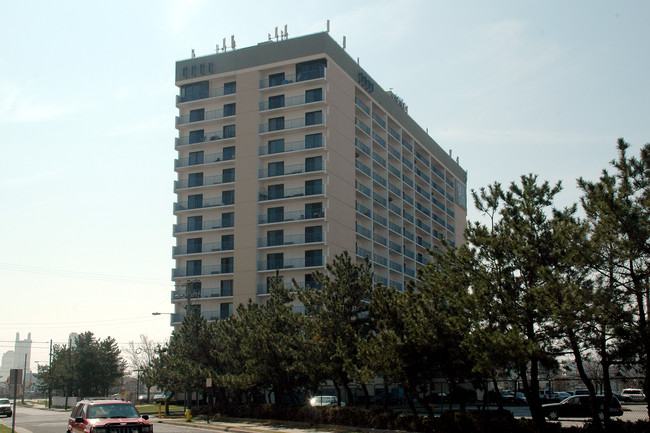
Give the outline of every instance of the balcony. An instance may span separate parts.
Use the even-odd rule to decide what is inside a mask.
[[[294,221],[307,220],[313,219],[324,218],[325,214],[323,209],[322,209],[306,214],[303,210],[285,212],[281,214],[263,215],[258,215],[258,220],[259,224],[277,223]]]
[[[222,87],[211,89],[206,93],[202,95],[185,96],[177,95],[176,98],[176,103],[177,105],[182,103],[205,99],[216,98],[229,95],[234,95],[236,92],[236,87],[229,86]]]
[[[316,98],[307,98],[306,95],[296,95],[298,96],[288,97],[283,99],[282,103],[263,101],[259,103],[259,111],[265,111],[275,109],[291,107],[313,103],[318,102],[323,102],[322,95],[320,99]],[[273,104],[280,104],[276,105]]]
[[[315,243],[319,243],[323,242],[323,233],[316,233],[314,234],[307,234],[309,235],[301,234],[287,235],[282,237],[276,238],[258,238],[258,247],[261,248],[278,246],[297,245],[301,245]]]
[[[267,192],[259,192],[259,201],[267,201],[279,199],[283,199],[315,195],[319,195],[324,193],[324,189],[323,185],[318,185],[310,187],[302,187],[290,188],[278,191],[271,194],[267,194]]]
[[[176,139],[176,147],[184,146],[206,142],[218,141],[223,139],[234,138],[236,134],[232,133],[225,133],[221,131],[214,131],[206,134],[202,136],[197,138],[188,136],[183,136]]]
[[[198,122],[216,120],[233,116],[236,114],[227,112],[224,113],[224,109],[219,109],[217,110],[212,110],[205,112],[202,118],[194,119],[189,115],[181,116],[176,116],[176,126],[181,125]]]
[[[220,311],[201,311],[200,315],[207,321],[226,320],[227,316],[223,317]],[[184,313],[177,313],[171,315],[170,325],[177,325],[183,322],[186,314]]]
[[[202,221],[201,224],[187,223],[175,224],[173,228],[173,234],[181,233],[197,231],[208,230],[220,229],[225,228],[232,228],[234,224],[232,219],[228,219],[224,221],[223,219],[217,219],[213,220]]]
[[[208,208],[213,207],[219,207],[226,206],[234,204],[234,200],[228,199],[224,199],[225,198],[221,197],[216,198],[210,198],[199,200],[188,200],[184,203],[174,203],[174,212],[196,209]]]
[[[288,85],[289,84],[323,78],[325,77],[325,69],[316,71],[312,71],[298,74],[286,75],[281,79],[272,78],[260,80],[260,89],[264,89],[272,87]]]
[[[316,267],[322,267],[324,262],[324,257],[318,256],[319,257],[303,258],[297,258],[280,260],[264,261],[258,261],[257,266],[257,271],[268,271],[305,268]]]
[[[224,297],[230,297],[233,295],[232,288],[205,288],[198,290],[192,290],[190,293],[190,299],[204,299]],[[182,301],[187,299],[187,290],[175,290],[171,292],[171,301]]]
[[[216,175],[203,178],[199,184],[190,184],[189,179],[179,180],[174,182],[174,192],[181,189],[185,189],[189,188],[205,186],[211,186],[234,182],[234,176],[230,175],[228,176]]]
[[[217,162],[235,160],[235,153],[234,148],[232,150],[226,151],[220,153],[208,154],[198,158],[197,157],[189,158],[181,158],[175,160],[175,169],[192,166],[199,165],[208,164]]]
[[[190,269],[189,271],[185,268],[176,268],[172,270],[172,278],[178,278],[194,276],[207,276],[224,274],[228,274],[233,272],[233,266],[231,265],[226,266],[218,265],[205,265],[198,269]]]
[[[189,247],[186,245],[177,246],[173,247],[173,256],[191,254],[209,253],[214,252],[232,251],[234,248],[233,242],[214,242],[200,245],[200,248],[193,247]]]
[[[319,141],[321,142],[307,143],[304,140],[300,141],[285,143],[281,146],[274,146],[264,145],[259,147],[259,156],[264,156],[274,154],[284,153],[297,151],[318,148],[322,148],[323,146],[322,140]]]
[[[283,122],[275,124],[276,125],[265,123],[259,125],[259,133],[264,133],[278,131],[301,128],[309,126],[315,126],[324,124],[322,115],[312,119],[306,117],[284,120]]]
[[[317,162],[312,164],[297,164],[285,166],[269,170],[270,169],[259,169],[259,179],[268,178],[282,176],[314,172],[323,170],[323,164],[321,160]]]

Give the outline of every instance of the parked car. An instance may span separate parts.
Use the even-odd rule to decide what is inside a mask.
[[[315,407],[332,407],[338,405],[338,400],[336,396],[313,396],[309,401],[310,406]],[[341,403],[341,407],[345,405],[344,403]]]
[[[163,403],[168,400],[171,396],[173,394],[169,393],[158,393],[153,396],[153,401],[156,403]]]
[[[140,415],[134,405],[130,402],[118,400],[82,400],[76,404],[70,415],[67,428],[67,433],[91,433],[115,431],[124,432],[153,433],[153,428],[152,424],[148,422],[148,415]]]
[[[552,420],[556,420],[559,418],[577,418],[590,417],[591,415],[589,399],[589,395],[574,395],[558,403],[543,404],[542,409],[545,416]],[[613,396],[610,402],[609,412],[610,416],[621,416],[623,413],[620,402]],[[604,413],[605,396],[597,394],[596,399],[601,417]]]
[[[571,397],[571,395],[573,395],[568,392],[560,391],[554,393],[555,398],[559,401],[561,401],[569,397]]]
[[[641,389],[635,389],[630,388],[626,389],[623,389],[620,395],[623,401],[634,402],[642,402],[646,401],[646,397]]]
[[[573,395],[588,395],[589,393],[589,391],[585,388],[576,388],[573,393]]]
[[[5,398],[1,398],[3,399],[0,399],[0,415],[4,415],[7,417],[11,417],[13,413],[12,412],[12,406],[10,400]]]

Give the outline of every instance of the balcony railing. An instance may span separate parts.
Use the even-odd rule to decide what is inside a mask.
[[[204,155],[204,157],[197,159],[196,157],[192,158],[181,158],[175,160],[175,168],[187,167],[190,166],[206,164],[217,162],[235,160],[235,151],[229,151],[227,152],[217,153]]]
[[[281,104],[275,102],[263,101],[259,103],[259,111],[265,111],[271,109],[283,108],[288,107],[303,105],[308,103],[319,102],[323,101],[322,96],[318,98],[311,97],[308,101],[306,95],[296,95],[298,96],[288,97],[284,98]]]
[[[325,215],[323,209],[315,211],[306,214],[303,210],[286,212],[279,214],[263,215],[259,215],[258,218],[259,224],[275,223],[291,221],[306,220],[310,219],[323,218]]]
[[[195,138],[190,139],[190,136],[183,136],[176,139],[176,147],[184,146],[194,144],[205,142],[216,141],[229,138],[234,138],[236,133],[227,133],[225,134],[221,131],[208,132],[208,133],[201,137]]]
[[[277,131],[300,128],[308,126],[312,126],[319,125],[323,124],[323,117],[321,116],[309,121],[306,117],[286,120],[285,119],[282,125],[275,126],[271,126],[267,123],[259,124],[259,133],[264,133],[268,132]]]
[[[288,235],[276,238],[258,238],[258,247],[262,248],[265,247],[278,246],[297,245],[313,243],[318,243],[323,242],[323,237],[322,233],[317,233],[315,234],[298,234]]]
[[[270,169],[259,169],[259,179],[265,178],[289,175],[305,173],[311,172],[322,171],[323,169],[323,164],[321,160],[319,162],[311,164],[297,164],[285,166],[281,168]]]
[[[322,148],[323,146],[322,140],[320,143],[308,144],[303,140],[294,142],[284,143],[283,146],[277,147],[273,147],[268,145],[264,145],[259,147],[259,155],[261,156],[273,154],[283,153],[316,148]]]
[[[213,207],[218,207],[232,205],[234,204],[234,200],[228,199],[224,199],[222,196],[217,198],[208,198],[200,200],[196,200],[192,201],[189,200],[184,203],[174,203],[174,211],[180,211]]]
[[[234,182],[234,176],[230,175],[225,177],[221,175],[216,175],[203,178],[201,182],[194,181],[191,185],[189,179],[179,180],[174,182],[174,191],[194,187],[206,186],[221,185],[219,184]]]
[[[189,294],[191,299],[201,299],[223,297],[229,297],[233,296],[233,292],[232,288],[203,288],[199,290],[191,290]],[[182,300],[186,300],[188,294],[186,290],[175,290],[171,292],[171,300],[174,301]]]
[[[172,270],[172,277],[174,278],[194,276],[206,276],[233,273],[233,266],[231,265],[226,266],[218,265],[205,265],[198,269],[190,269],[182,268],[176,268]]]
[[[278,270],[299,268],[318,267],[323,266],[324,260],[324,256],[317,256],[319,257],[303,258],[297,258],[280,260],[262,261],[258,261],[257,266],[258,271]]]
[[[234,225],[233,221],[230,219],[224,221],[223,219],[216,219],[214,220],[210,220],[204,221],[200,224],[191,223],[187,223],[175,224],[173,230],[173,234],[188,232],[206,230],[220,229],[225,228],[232,228]]]
[[[301,73],[299,74],[285,75],[283,79],[272,78],[260,80],[260,87],[261,89],[283,85],[290,84],[295,82],[299,82],[317,79],[325,77],[325,70],[323,69],[321,70],[313,71]]]
[[[215,120],[227,117],[235,116],[235,113],[228,112],[224,114],[224,109],[218,109],[216,110],[212,110],[205,112],[202,118],[198,118],[192,119],[192,115],[177,116],[177,125],[192,123],[202,121],[206,121]]]
[[[177,104],[185,102],[188,102],[196,100],[219,97],[236,93],[236,87],[232,86],[223,87],[215,88],[209,90],[209,92],[202,97],[198,97],[194,96],[190,97],[184,97],[180,95],[176,95],[176,102]]]
[[[174,256],[178,255],[193,254],[228,251],[232,251],[234,248],[234,242],[214,242],[210,243],[203,244],[198,247],[186,246],[188,245],[174,246],[173,249],[173,254]]]
[[[259,192],[259,201],[265,201],[269,200],[282,199],[305,196],[319,195],[324,193],[324,189],[323,185],[318,185],[310,187],[302,187],[290,188],[278,191],[273,192],[271,195],[266,192]]]

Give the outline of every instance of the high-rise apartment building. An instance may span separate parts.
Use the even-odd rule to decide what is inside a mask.
[[[466,172],[409,116],[403,100],[381,88],[326,32],[302,37],[261,43],[256,46],[176,62],[176,84],[180,89],[176,124],[179,134],[175,144],[177,152],[174,213],[176,217],[173,279],[177,288],[171,293],[176,312],[171,324],[181,323],[187,301],[210,321],[229,316],[237,305],[250,299],[262,303],[268,296],[268,282],[277,270],[285,283],[312,284],[314,271],[324,271],[326,263],[345,250],[360,260],[369,255],[377,282],[402,290],[408,280],[416,278],[416,269],[428,260],[427,248],[442,248],[442,238],[453,244],[461,243],[466,219]]]

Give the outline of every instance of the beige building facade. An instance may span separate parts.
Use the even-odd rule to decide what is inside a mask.
[[[188,302],[208,320],[226,319],[238,304],[252,300],[263,303],[268,297],[268,281],[277,271],[288,286],[294,278],[300,285],[313,284],[313,272],[323,271],[336,255],[346,250],[360,260],[369,255],[377,281],[403,291],[408,281],[416,277],[416,269],[429,259],[427,248],[443,248],[441,240],[460,245],[466,220],[467,172],[407,115],[407,107],[394,93],[385,91],[325,32],[297,38],[262,43],[251,47],[180,61],[176,65],[178,129],[174,213],[176,220],[173,231],[175,237],[172,302],[175,306],[172,325],[181,323]]]

